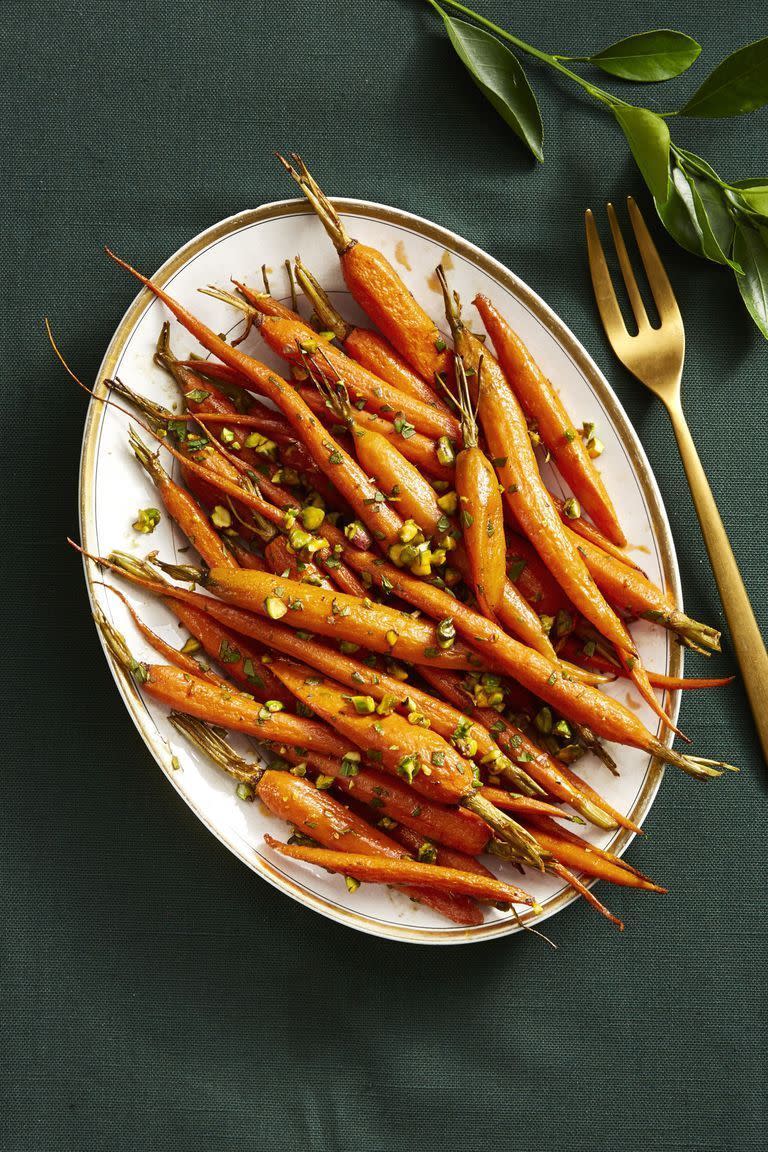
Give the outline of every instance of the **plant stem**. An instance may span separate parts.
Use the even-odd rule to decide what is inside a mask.
[[[606,92],[583,78],[563,64],[560,57],[543,51],[527,43],[456,0],[440,0],[445,4],[469,17],[492,32],[513,44],[520,50],[538,59],[563,74],[583,88],[586,92],[601,102],[610,106],[618,104],[627,105],[625,101]],[[438,5],[432,0],[427,1],[437,9]],[[579,59],[577,56],[569,59]]]

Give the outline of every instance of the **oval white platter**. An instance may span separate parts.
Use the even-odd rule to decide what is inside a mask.
[[[450,231],[408,213],[370,202],[335,200],[350,234],[383,250],[436,321],[445,327],[434,271],[440,261],[449,267],[451,282],[466,302],[482,291],[502,310],[560,391],[575,422],[593,420],[606,447],[599,464],[629,537],[632,553],[650,577],[681,601],[677,563],[666,513],[643,449],[608,382],[568,328],[529,287],[487,254]],[[342,878],[277,856],[262,841],[266,830],[285,840],[287,828],[260,805],[237,800],[233,783],[188,746],[169,725],[163,708],[144,698],[107,657],[130,715],[163,772],[209,830],[255,872],[298,901],[338,922],[382,937],[409,942],[444,944],[480,941],[521,930],[513,914],[487,909],[483,925],[469,929],[449,924],[429,910],[384,887],[368,885],[349,895]],[[356,322],[365,320],[346,291],[336,255],[317,220],[302,201],[285,201],[242,213],[196,236],[165,263],[154,278],[217,331],[231,330],[237,319],[233,309],[196,291],[207,284],[229,285],[231,276],[259,286],[261,265],[270,269],[274,295],[287,300],[289,288],[283,262],[297,253],[325,285],[343,315]],[[194,554],[177,550],[186,543],[166,516],[150,538],[131,529],[138,509],[158,503],[155,492],[127,446],[127,416],[92,400],[84,433],[80,482],[82,543],[88,552],[103,555],[116,548],[144,555],[151,547],[167,558],[190,563]],[[170,407],[179,401],[172,381],[151,359],[160,327],[168,317],[165,307],[142,290],[119,324],[102,363],[98,381],[117,375],[132,388]],[[658,789],[663,769],[642,752],[613,747],[622,774],[616,779],[593,757],[580,760],[576,769],[618,809],[642,823]],[[642,624],[633,628],[644,663],[657,671],[682,674],[682,653],[663,630]],[[151,659],[151,651],[133,626],[123,605],[94,581],[104,578],[94,565],[85,563],[89,593],[127,638],[135,656]],[[121,586],[145,622],[178,647],[186,636],[157,601],[122,582]],[[573,892],[553,878],[527,873],[523,883],[544,906],[536,925],[571,903]],[[637,711],[652,732],[660,730],[655,716],[621,680],[607,690]],[[632,835],[589,830],[584,834],[595,843],[624,852]],[[202,351],[174,320],[171,344],[178,355]],[[276,366],[256,334],[242,347]],[[493,860],[489,865],[501,875],[520,880],[517,873]],[[564,492],[556,476],[547,479]]]

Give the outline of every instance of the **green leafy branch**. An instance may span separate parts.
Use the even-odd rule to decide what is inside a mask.
[[[678,111],[658,112],[632,104],[592,83],[568,65],[585,62],[618,79],[640,82],[660,82],[684,73],[700,55],[701,46],[686,34],[665,28],[630,36],[588,57],[547,53],[527,43],[456,0],[426,0],[442,19],[452,46],[480,90],[538,161],[543,161],[543,126],[538,101],[519,61],[508,44],[564,75],[612,112],[652,195],[662,224],[677,243],[694,254],[732,269],[745,305],[759,329],[768,339],[768,177],[725,182],[704,159],[673,143],[667,121],[676,116],[708,118],[731,117],[751,112],[768,103],[768,37],[743,47],[724,59]],[[442,5],[461,13],[470,20],[450,15]]]

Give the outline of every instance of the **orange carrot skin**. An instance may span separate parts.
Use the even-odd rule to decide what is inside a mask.
[[[352,394],[366,400],[366,406],[378,412],[382,407],[393,413],[400,412],[423,434],[435,438],[444,435],[459,438],[458,422],[450,414],[392,387],[327,342],[322,342],[322,355],[312,355],[312,364],[332,385],[341,376]],[[295,365],[303,366],[303,358],[298,342],[318,344],[317,334],[305,324],[268,316],[261,319],[260,332],[268,346],[278,355]]]
[[[271,666],[274,672],[301,702],[309,706],[315,713],[363,751],[369,759],[375,756],[385,771],[398,776],[405,757],[413,757],[419,768],[410,782],[415,792],[441,803],[453,804],[472,794],[475,789],[473,768],[451,745],[430,729],[412,725],[396,712],[386,716],[358,714],[341,687],[329,679],[314,675],[306,675],[308,668],[276,660]]]
[[[553,804],[535,798],[517,794],[495,787],[483,786],[480,793],[482,797],[488,800],[503,811],[518,813],[524,816],[530,814],[541,814],[560,819],[564,818],[565,814]]]
[[[494,874],[475,857],[456,850],[439,845],[434,845],[436,852],[435,863],[442,867],[454,868],[490,878],[495,878]],[[402,824],[391,830],[392,838],[407,848],[412,856],[417,856],[420,849],[424,843],[424,838]]]
[[[506,577],[503,508],[495,473],[482,450],[477,447],[469,447],[460,452],[456,462],[455,484],[459,502],[459,517],[469,562],[470,580],[479,604],[484,614],[492,619],[498,618],[502,604]]]
[[[575,606],[606,638],[620,648],[626,648],[627,640],[625,630],[595,585],[582,558],[567,533],[542,482],[523,413],[497,362],[473,335],[464,331],[460,334],[459,349],[476,373],[482,356],[483,385],[479,399],[479,414],[492,457],[497,460],[496,469],[505,491],[505,499],[525,534]]]
[[[393,609],[341,593],[335,593],[271,574],[237,569],[211,568],[206,577],[206,587],[217,597],[261,616],[268,615],[266,604],[267,596],[283,601],[290,609],[283,618],[289,626],[318,633],[331,638],[361,644],[368,649],[416,664],[431,664],[465,670],[475,666],[472,654],[458,644],[447,650],[439,649],[434,625]],[[302,604],[301,610],[292,610],[290,604]]]
[[[155,699],[171,707],[215,724],[255,736],[259,739],[281,742],[296,747],[310,747],[326,755],[343,757],[350,746],[324,724],[285,712],[269,713],[257,702],[238,692],[224,689],[169,665],[146,665],[146,679],[141,683],[144,690]]]
[[[509,569],[517,571],[521,562],[525,564],[514,580],[515,585],[525,598],[538,613],[555,617],[562,611],[574,617],[574,609],[552,574],[544,564],[532,544],[525,537],[515,534],[509,535],[506,561]]]
[[[490,827],[479,816],[465,808],[448,806],[437,803],[415,793],[412,787],[398,777],[384,773],[373,767],[362,767],[355,776],[344,776],[338,760],[310,751],[306,759],[321,774],[334,777],[335,787],[354,802],[358,801],[376,810],[380,818],[384,816],[411,830],[420,837],[471,856],[484,852],[492,836]],[[300,763],[300,757],[287,748],[283,754],[290,763]]]
[[[199,504],[190,493],[175,483],[171,478],[166,476],[165,480],[160,481],[157,485],[162,501],[169,514],[208,566],[216,566],[238,568],[237,562],[229,549],[215,530]]]
[[[626,546],[626,540],[614,508],[599,472],[588,454],[585,444],[573,425],[557,392],[533,359],[527,348],[487,298],[479,294],[474,302],[479,311],[510,385],[528,416],[536,421],[542,439],[552,454],[560,472],[590,517],[614,544],[620,547]]]
[[[386,856],[395,859],[405,858],[408,854],[400,845],[338,802],[324,790],[319,790],[307,781],[284,772],[266,771],[256,787],[259,798],[274,813],[328,848],[365,855]],[[410,897],[432,908],[457,923],[472,925],[482,922],[482,915],[467,897],[457,897],[400,884],[399,889]]]
[[[655,687],[670,690],[693,690],[723,687],[733,682],[734,676],[707,678],[696,678],[674,677],[648,670],[647,674],[649,682]],[[623,677],[627,676],[626,670],[622,668],[617,669],[597,653],[589,657],[580,649],[578,643],[569,642],[564,649],[569,659],[582,660],[594,667],[603,670],[610,670]]]
[[[291,695],[261,660],[265,650],[261,647],[244,642],[241,636],[223,627],[208,613],[170,597],[165,597],[163,602],[176,617],[199,642],[210,659],[214,660],[226,671],[229,678],[237,682],[243,690],[261,701],[277,700],[289,707],[294,703]]]
[[[367,571],[378,586],[383,574],[392,585],[392,592],[436,619],[452,616],[457,629],[482,657],[486,665],[512,677],[567,718],[583,723],[601,738],[647,749],[651,737],[637,716],[618,702],[588,685],[567,677],[548,659],[499,630],[497,626],[441,590],[394,567],[380,562],[369,553],[349,553],[348,562],[357,571]]]
[[[345,352],[359,364],[391,385],[441,410],[448,411],[447,407],[437,395],[432,387],[414,372],[388,341],[372,330],[364,328],[353,328],[344,341]]]
[[[267,571],[268,567],[264,559],[236,539],[232,539],[230,546],[240,567],[260,571]]]
[[[415,299],[393,267],[380,251],[358,242],[353,242],[340,257],[344,279],[354,299],[391,344],[422,379],[431,382],[437,373],[447,373],[450,368],[450,354],[436,325]]]
[[[641,566],[634,561],[624,549],[617,546],[590,521],[581,516],[572,518],[565,515],[565,501],[561,498],[553,495],[552,499],[565,526],[578,536],[583,537],[591,543],[609,553],[622,563],[644,574]]]
[[[605,596],[620,608],[634,615],[641,615],[647,612],[659,612],[664,618],[676,610],[675,602],[668,594],[660,590],[638,570],[608,554],[586,539],[577,537],[577,546],[594,580]]]
[[[621,886],[662,893],[666,890],[602,857],[592,852],[592,846],[583,841],[581,846],[544,831],[538,827],[531,825],[530,829],[537,842],[557,860],[568,867]]]
[[[515,886],[479,875],[403,859],[397,860],[381,857],[347,854],[326,849],[315,849],[283,844],[266,834],[266,843],[282,855],[346,875],[351,875],[363,882],[390,884],[405,883],[463,894],[491,903],[520,903],[533,906],[538,912],[539,907],[531,896]]]
[[[368,474],[376,478],[385,497],[397,493],[394,505],[402,519],[412,518],[428,536],[434,534],[442,514],[437,502],[437,496],[431,485],[402,453],[399,446],[391,442],[389,438],[376,431],[370,431],[361,426],[353,428],[353,442],[358,461]]]

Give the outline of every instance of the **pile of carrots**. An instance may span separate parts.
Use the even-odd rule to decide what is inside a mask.
[[[219,336],[160,287],[114,256],[158,298],[210,356],[177,358],[165,323],[154,357],[178,385],[182,412],[168,410],[112,380],[107,404],[132,406],[129,446],[155,488],[160,509],[141,513],[135,527],[150,531],[160,514],[170,516],[200,557],[199,567],[116,552],[93,560],[160,599],[190,635],[180,652],[156,635],[130,610],[140,632],[159,655],[156,663],[139,662],[99,609],[96,616],[112,654],[148,695],[171,708],[174,725],[233,777],[243,802],[258,800],[294,828],[288,843],[265,837],[274,852],[342,875],[351,892],[362,883],[389,884],[462,926],[481,924],[484,904],[511,909],[526,922],[540,909],[523,887],[500,880],[482,859],[491,856],[559,876],[618,925],[587,884],[593,878],[652,892],[665,891],[616,855],[593,846],[572,830],[575,824],[640,830],[580,777],[574,767],[581,755],[594,751],[615,771],[606,741],[638,748],[704,780],[730,766],[670,749],[600,685],[626,676],[669,728],[665,690],[714,687],[726,680],[679,681],[643,667],[629,627],[634,619],[652,620],[701,653],[719,650],[719,633],[685,616],[666,591],[655,586],[626,554],[626,537],[595,462],[603,449],[593,425],[578,427],[512,327],[484,295],[474,300],[488,337],[476,336],[440,267],[449,336],[436,326],[380,251],[355,241],[299,157],[282,163],[308,199],[338,252],[345,283],[373,327],[349,325],[300,259],[294,275],[311,308],[309,321],[299,314],[292,268],[290,306],[270,295],[269,284],[200,288],[239,309],[246,321],[239,340]],[[239,346],[254,331],[287,365],[281,376]],[[563,502],[548,492],[539,469],[546,455],[573,495]],[[248,762],[228,744],[225,729],[255,737],[264,755]],[[182,483],[175,482],[161,460],[176,460]]]

